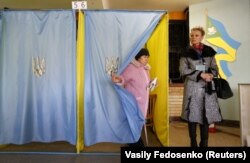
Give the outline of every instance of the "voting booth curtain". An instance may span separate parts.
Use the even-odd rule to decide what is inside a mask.
[[[119,75],[131,61],[140,49],[146,45],[149,50],[152,69],[151,75],[159,77],[159,87],[155,90],[159,98],[156,104],[155,125],[158,138],[164,146],[168,146],[167,93],[168,51],[167,39],[168,35],[167,31],[168,17],[164,11],[114,11],[104,10],[79,12],[78,27],[76,27],[75,11],[68,10],[38,11],[13,11],[0,11],[0,77],[0,144],[23,144],[31,142],[43,142],[66,141],[76,146],[78,152],[87,146],[101,142],[130,143],[136,141],[140,137],[144,120],[133,96],[124,89],[113,84],[110,79],[110,69]],[[161,67],[163,71],[159,72]]]

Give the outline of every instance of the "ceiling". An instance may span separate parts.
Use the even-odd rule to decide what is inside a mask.
[[[87,3],[88,9],[118,9],[125,10],[123,9],[134,10],[167,10],[168,12],[179,11],[184,11],[189,5],[194,4],[205,2],[211,0],[84,0],[88,2]],[[0,9],[3,9],[5,7],[12,9],[71,9],[71,4],[72,0],[0,0]]]

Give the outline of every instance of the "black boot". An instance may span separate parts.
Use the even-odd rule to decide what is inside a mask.
[[[190,146],[193,147],[197,147],[196,132],[196,123],[189,122],[188,125],[189,132],[190,142]]]
[[[200,125],[200,134],[201,140],[199,145],[201,146],[199,147],[208,147],[208,143],[209,131],[209,124],[205,123],[206,124]]]

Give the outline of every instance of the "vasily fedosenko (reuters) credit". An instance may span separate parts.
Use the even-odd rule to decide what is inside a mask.
[[[216,147],[200,148],[178,147],[152,147],[140,148],[122,147],[121,152],[121,162],[123,163],[128,162],[132,162],[145,161],[148,163],[157,161],[157,163],[161,162],[165,162],[167,160],[175,160],[188,159],[194,161],[198,161],[205,160],[203,161],[219,160],[223,159],[224,160],[231,160],[244,161],[249,160],[248,156],[250,151],[249,148],[245,147]]]

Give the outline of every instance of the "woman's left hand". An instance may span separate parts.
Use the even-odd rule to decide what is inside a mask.
[[[122,82],[122,78],[121,77],[116,75],[112,72],[111,74],[111,78],[114,83],[121,83]]]

